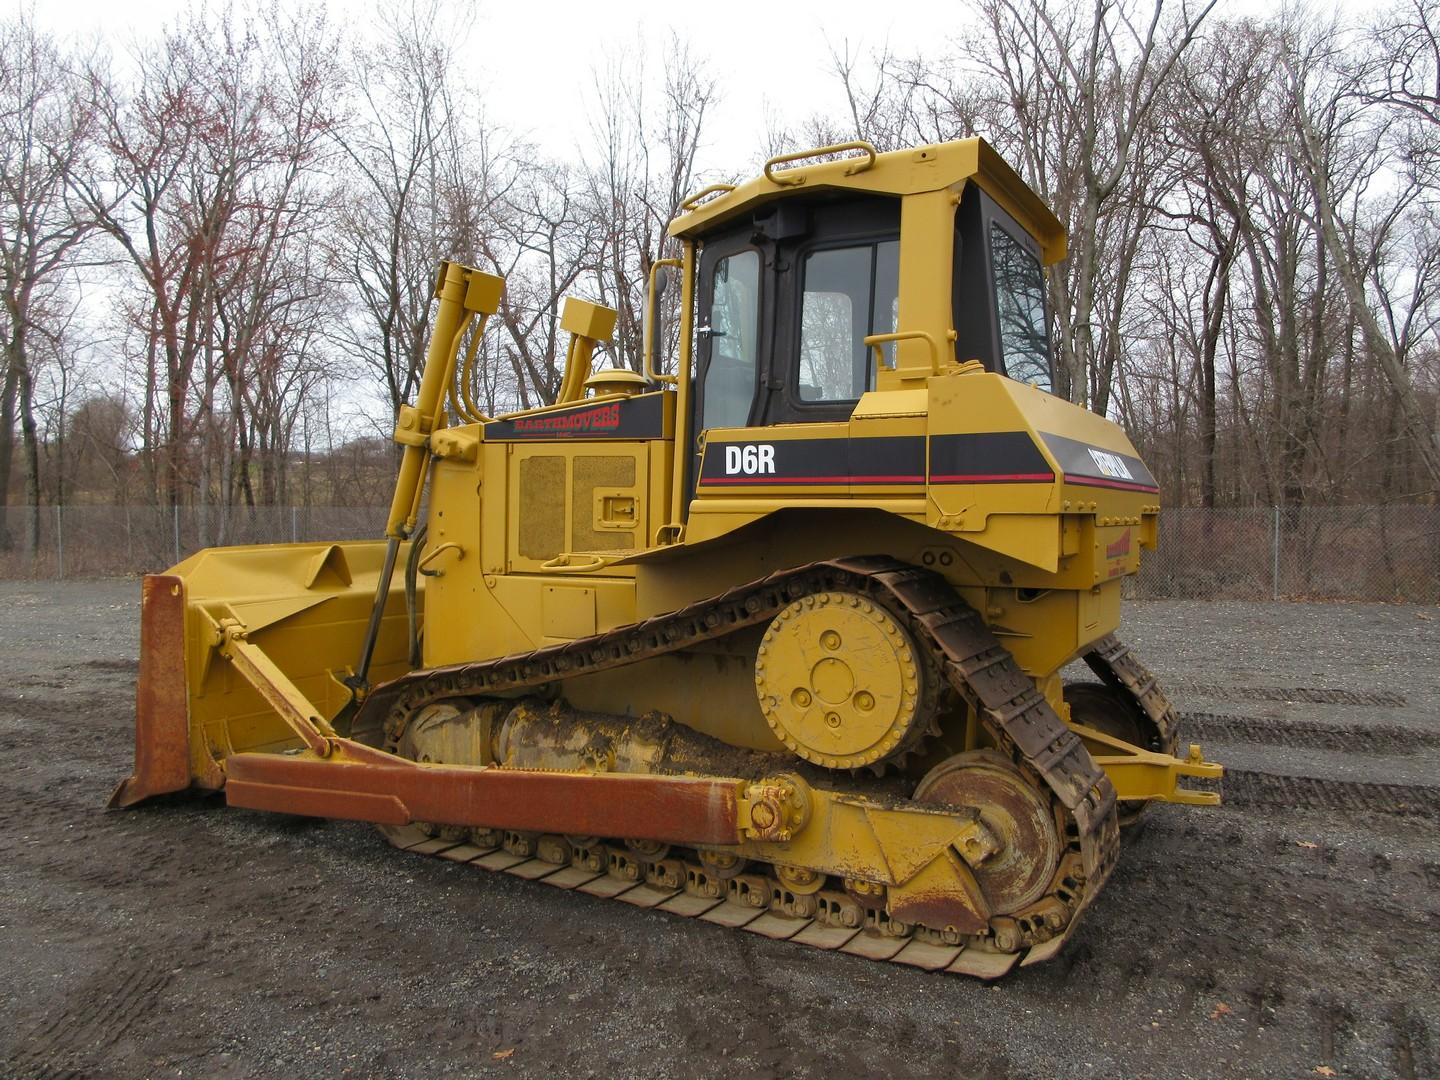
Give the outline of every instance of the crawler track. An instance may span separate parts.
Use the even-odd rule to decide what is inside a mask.
[[[882,556],[827,561],[789,569],[651,620],[533,652],[489,661],[415,672],[377,689],[355,719],[355,731],[373,730],[383,709],[383,745],[394,753],[411,717],[427,705],[447,698],[504,695],[556,685],[576,676],[631,664],[766,623],[793,600],[836,589],[860,593],[904,616],[920,644],[931,652],[949,686],[974,708],[995,744],[1040,791],[1048,791],[1065,824],[1063,856],[1047,894],[1013,917],[994,917],[984,936],[961,938],[939,927],[896,925],[878,908],[858,903],[838,879],[826,880],[818,892],[796,897],[764,863],[751,862],[757,872],[721,881],[704,869],[698,852],[674,850],[648,863],[619,838],[589,839],[587,843],[509,833],[497,843],[469,843],[486,832],[432,837],[392,831],[387,834],[397,846],[686,915],[877,959],[991,978],[1007,973],[1016,963],[1040,961],[1056,953],[1113,868],[1119,846],[1114,789],[1085,749],[974,611],[936,574]],[[1113,674],[1128,686],[1149,676],[1133,661]],[[1149,708],[1170,710],[1158,689],[1149,695]],[[1119,662],[1129,653],[1111,640]],[[550,861],[533,856],[548,848]]]
[[[817,908],[816,916],[789,916],[759,890],[743,890],[751,899],[705,897],[681,887],[675,888],[626,876],[627,861],[623,846],[611,849],[615,858],[606,872],[516,854],[502,846],[481,846],[470,842],[432,838],[416,826],[380,829],[392,845],[412,853],[433,856],[554,886],[711,923],[731,929],[741,929],[771,938],[874,960],[989,979],[1002,977],[1027,958],[1025,950],[1004,952],[978,945],[945,945],[903,928],[848,926],[826,908]],[[704,872],[692,854],[683,861],[692,872]]]

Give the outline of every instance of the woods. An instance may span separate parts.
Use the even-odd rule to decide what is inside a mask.
[[[645,282],[678,202],[704,185],[754,174],[767,154],[856,137],[888,149],[979,134],[991,141],[1066,222],[1071,253],[1047,278],[1059,392],[1123,423],[1163,484],[1168,506],[1291,506],[1433,499],[1440,486],[1440,67],[1434,15],[1418,0],[1363,13],[1349,23],[1294,8],[1264,19],[1232,19],[1221,2],[1180,8],[1142,0],[970,0],[944,19],[923,55],[871,49],[832,30],[834,110],[755,131],[753,160],[712,162],[704,154],[715,108],[735,74],[695,42],[671,35],[657,65],[639,48],[597,60],[586,99],[590,139],[566,156],[497,124],[466,80],[466,25],[437,4],[383,6],[360,34],[321,5],[199,9],[121,55],[41,32],[23,12],[0,25],[0,221],[3,225],[4,396],[0,413],[0,544],[19,545],[24,524],[7,507],[111,502],[206,508],[207,542],[224,542],[233,516],[266,505],[359,505],[383,501],[391,466],[387,434],[420,375],[434,265],[449,256],[507,277],[505,304],[479,344],[472,398],[484,413],[550,402],[558,390],[566,341],[557,324],[560,298],[575,294],[618,309],[617,337],[598,362],[640,367]]]

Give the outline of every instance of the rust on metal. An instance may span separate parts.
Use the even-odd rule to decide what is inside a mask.
[[[965,806],[979,809],[999,848],[971,866],[988,903],[997,911],[1018,911],[1037,901],[1049,890],[1061,857],[1061,840],[1050,806],[1002,754],[981,749],[952,756],[932,769],[919,784],[913,797],[919,802],[942,806]]]
[[[137,685],[135,773],[118,786],[108,803],[111,808],[128,807],[155,795],[186,790],[191,784],[185,657],[185,597],[183,579],[172,575],[147,575],[142,582],[141,645]]]
[[[324,761],[308,755],[237,754],[227,758],[227,803],[232,806],[399,825],[413,821],[566,834],[598,834],[671,842],[733,844],[739,840],[738,795],[744,781],[633,774],[593,774],[533,771],[483,767],[418,765],[344,740],[345,761]]]
[[[952,892],[938,890],[930,894],[907,895],[896,899],[890,904],[888,915],[898,923],[935,929],[946,928],[960,935],[984,935],[989,928],[988,913],[982,904],[965,904]]]

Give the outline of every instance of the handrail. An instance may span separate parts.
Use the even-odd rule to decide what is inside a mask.
[[[683,200],[679,205],[679,209],[687,212],[696,209],[707,196],[728,194],[736,189],[736,185],[724,183],[717,183],[708,186]]]
[[[571,573],[578,574],[589,573],[605,568],[623,558],[627,553],[562,552],[558,555],[541,563],[541,569],[547,573],[558,574]]]
[[[871,335],[864,338],[863,343],[874,351],[877,368],[883,365],[883,346],[888,343],[910,340],[923,340],[929,345],[931,362],[928,375],[938,374],[940,367],[940,347],[934,336],[929,331],[913,330],[883,334]],[[912,368],[902,369],[897,365],[894,369],[898,374],[907,371],[924,371],[924,369]]]
[[[418,572],[426,576],[441,576],[443,571],[427,569],[431,563],[443,553],[452,550],[456,552],[457,561],[464,558],[465,550],[460,544],[453,542],[446,542],[426,553],[417,565]]]
[[[863,163],[858,159],[853,159],[853,163],[844,172],[844,176],[851,176],[875,166],[879,153],[869,141],[855,140],[809,150],[780,155],[767,160],[764,167],[764,174],[767,180],[780,186],[801,184],[805,182],[804,175],[794,175],[786,177],[777,176],[774,171],[775,166],[826,154],[837,153],[848,150],[860,150],[867,156]],[[797,169],[791,171],[798,173],[802,171]]]
[[[692,238],[682,241],[682,259],[679,336],[675,386],[676,396],[675,422],[669,522],[661,528],[673,527],[672,542],[678,542],[684,531],[684,508],[685,496],[683,480],[689,460],[689,434],[692,422],[693,357],[696,265],[696,243]],[[661,542],[657,530],[657,543]]]
[[[658,317],[655,309],[657,272],[663,266],[683,269],[683,263],[677,259],[670,258],[656,260],[651,267],[648,279],[646,317],[644,325],[643,348],[645,375],[649,381],[674,385],[678,380],[677,376],[660,374],[655,370],[653,354],[655,324]]]

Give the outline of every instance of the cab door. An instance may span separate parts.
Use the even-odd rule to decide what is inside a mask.
[[[686,502],[693,498],[705,432],[714,428],[747,427],[753,422],[765,343],[761,338],[763,261],[761,251],[751,244],[748,232],[707,242],[700,259],[697,340],[697,374],[690,429],[693,439],[685,483]]]

